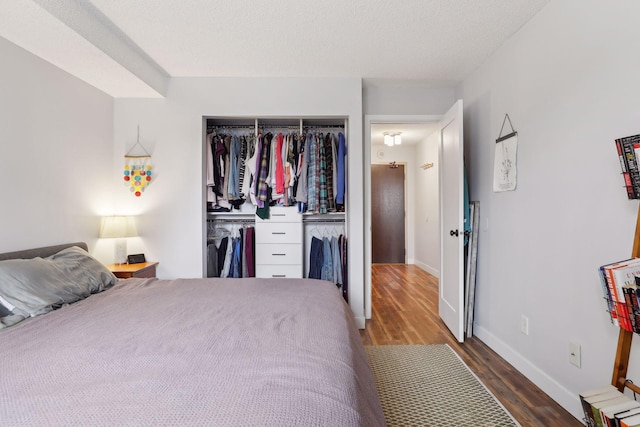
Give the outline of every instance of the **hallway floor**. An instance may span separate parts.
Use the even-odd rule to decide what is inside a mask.
[[[460,356],[463,360],[522,426],[583,426],[580,422],[476,337],[472,337],[461,344],[451,334],[438,315],[438,279],[414,265],[398,264],[374,264],[372,268],[372,319],[366,322],[366,329],[360,331],[363,345],[435,344],[449,344]]]

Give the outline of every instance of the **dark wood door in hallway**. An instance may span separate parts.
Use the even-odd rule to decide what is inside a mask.
[[[371,164],[371,209],[372,263],[405,263],[405,195],[404,191],[405,179],[405,170],[404,165],[399,165],[394,162],[392,165],[384,164]]]
[[[529,427],[550,426],[583,426],[580,422],[481,341],[473,336],[460,345],[451,334],[438,315],[438,279],[414,265],[390,264],[375,264],[372,268],[372,319],[366,322],[366,329],[360,331],[364,345],[436,344],[449,344],[460,356],[463,360],[522,426]]]

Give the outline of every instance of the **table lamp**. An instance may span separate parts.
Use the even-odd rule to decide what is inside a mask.
[[[132,216],[108,216],[103,218],[99,237],[104,238],[112,238],[116,239],[115,242],[114,262],[117,264],[125,264],[127,259],[127,242],[126,238],[138,236],[135,224],[135,218]]]

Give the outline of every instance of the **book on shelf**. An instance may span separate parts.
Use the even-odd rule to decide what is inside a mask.
[[[616,139],[616,146],[619,146],[622,152],[623,159],[621,162],[621,166],[623,174],[628,173],[628,177],[632,187],[630,192],[627,186],[628,197],[635,199],[640,198],[640,168],[637,160],[640,158],[640,135],[633,135],[631,136]],[[627,184],[627,180],[625,176],[625,187]],[[632,197],[628,196],[632,193]]]
[[[623,393],[619,392],[620,394],[616,397],[603,401],[597,402],[593,410],[594,414],[595,426],[600,427],[610,427],[608,422],[603,416],[603,412],[608,409],[612,407],[627,403],[631,400],[629,397],[624,395]]]
[[[591,405],[588,401],[588,399],[592,399],[597,396],[610,392],[618,390],[612,385],[607,386],[596,389],[589,390],[579,394],[580,401],[582,406],[585,417],[585,420],[593,420],[593,414]]]
[[[615,414],[614,417],[614,425],[618,427],[621,425],[621,421],[627,418],[634,417],[632,416],[640,415],[640,408],[635,408],[629,410],[620,412]]]
[[[580,393],[579,396],[580,400],[586,420],[592,419],[593,415],[591,405],[588,400],[600,395],[617,390],[613,385],[608,385],[601,388],[589,390],[585,392]]]
[[[632,315],[634,311],[634,307],[628,307],[627,304],[624,287],[629,287],[633,288],[635,293],[636,276],[640,276],[640,258],[636,258],[626,264],[612,268],[611,271],[613,275],[615,288],[617,292],[618,303],[621,307],[620,311],[621,311],[628,330],[632,332],[640,332],[634,325],[635,322]]]
[[[617,415],[631,410],[640,408],[640,403],[634,400],[627,397],[625,401],[620,404],[602,407],[600,411],[603,424],[606,427],[616,427],[619,423],[616,422],[615,417]]]
[[[592,426],[602,426],[602,420],[600,412],[600,409],[605,406],[611,406],[611,401],[626,396],[613,386],[609,386],[598,392],[596,390],[579,395],[585,416],[586,421]]]
[[[640,333],[640,314],[639,310],[637,294],[638,290],[636,282],[628,285],[623,286],[623,291],[631,324],[634,333]]]
[[[593,409],[593,418],[595,422],[595,427],[610,427],[606,420],[602,416],[602,410],[607,409],[613,406],[617,406],[630,401],[631,399],[618,391],[619,395],[606,400],[599,401],[592,405]]]
[[[622,149],[622,145],[620,139],[616,139],[615,141],[620,163],[623,177],[628,197],[628,199],[634,199],[637,197],[634,191],[626,160],[625,161],[625,156]]]
[[[607,310],[610,315],[611,322],[616,326],[620,326],[617,315],[616,310],[615,301],[610,289],[608,283],[604,269],[604,265],[599,268],[599,275],[603,292],[604,298],[607,305]]]
[[[621,419],[619,423],[620,427],[636,427],[640,426],[640,415],[635,415],[625,418]]]
[[[604,298],[611,298],[619,326],[627,331],[634,332],[634,328],[630,314],[630,309],[627,305],[627,300],[625,299],[624,286],[635,285],[635,276],[640,275],[640,258],[633,258],[631,259],[602,266],[602,270],[607,286],[608,292]]]

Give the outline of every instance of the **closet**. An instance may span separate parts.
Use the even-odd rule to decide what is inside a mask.
[[[203,184],[205,277],[292,277],[299,278],[319,275],[324,279],[332,281],[347,295],[346,219],[347,147],[347,119],[342,117],[203,117]]]

